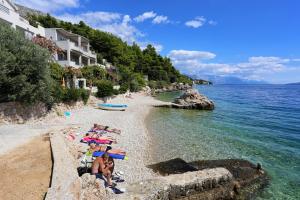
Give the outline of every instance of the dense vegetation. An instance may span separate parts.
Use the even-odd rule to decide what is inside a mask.
[[[48,14],[44,16],[40,15],[38,16],[32,15],[28,16],[29,21],[34,25],[38,22],[46,28],[51,28],[55,27],[64,29],[88,38],[92,47],[97,52],[98,61],[101,61],[103,57],[117,67],[117,79],[111,79],[122,85],[122,88],[128,87],[130,90],[134,91],[138,90],[145,85],[144,76],[148,77],[149,81],[152,81],[151,86],[158,87],[176,82],[191,83],[191,80],[185,76],[180,74],[180,72],[173,67],[171,60],[158,54],[153,46],[149,45],[143,50],[136,44],[129,45],[117,37],[109,33],[94,29],[88,26],[82,21],[77,24],[56,20],[56,19]]]
[[[27,103],[31,103],[36,101],[40,101],[48,103],[51,103],[50,86],[51,81],[49,67],[44,67],[48,65],[48,61],[50,57],[49,51],[38,46],[26,39],[16,31],[5,24],[1,23],[0,26],[0,92],[1,90],[0,102],[17,101]]]
[[[55,63],[50,62],[51,54],[48,49],[39,46],[29,40],[25,39],[23,35],[9,26],[0,22],[0,98],[0,102],[6,102],[15,101],[30,104],[37,102],[44,102],[47,106],[51,107],[54,103],[75,101],[80,100],[87,102],[89,94],[86,90],[80,89],[67,89],[61,86],[62,77],[67,75],[66,71],[62,67]]]

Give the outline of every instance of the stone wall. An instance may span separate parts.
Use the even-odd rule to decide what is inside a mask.
[[[76,102],[68,104],[65,104],[61,103],[56,105],[49,111],[46,106],[42,103],[38,103],[33,105],[27,105],[16,102],[10,102],[6,103],[0,103],[0,124],[5,124],[18,123],[20,124],[25,123],[29,121],[41,119],[43,117],[47,117],[45,116],[51,115],[51,117],[56,116],[62,116],[64,112],[72,109],[76,109],[81,107],[83,106],[83,102]]]
[[[46,195],[45,200],[55,200],[59,199],[72,200],[106,200],[110,199],[108,196],[107,191],[104,187],[103,183],[98,179],[96,179],[95,175],[85,174],[80,178],[77,171],[77,161],[74,157],[70,152],[67,145],[66,140],[63,134],[59,133],[51,133],[50,136],[51,147],[53,163],[53,167],[51,180],[51,184]]]
[[[29,120],[36,119],[37,119],[46,115],[47,114],[47,110],[46,106],[42,103],[38,103],[34,105],[27,105],[21,104],[17,102],[10,102],[6,103],[0,103],[0,124],[17,123],[23,123]]]

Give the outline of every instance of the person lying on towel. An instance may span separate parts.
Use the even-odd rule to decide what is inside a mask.
[[[90,133],[86,133],[86,137],[97,139],[102,140],[110,140],[114,142],[115,143],[116,143],[116,139],[112,138],[114,137],[108,136],[104,136],[100,133],[92,132],[88,132]]]
[[[118,142],[114,139],[105,137],[94,138],[88,137],[84,137],[80,140],[83,142],[88,142],[88,143],[93,141],[100,144],[107,144],[116,143]]]
[[[126,155],[126,152],[122,150],[118,149],[112,149],[111,146],[103,145],[99,145],[94,142],[91,142],[89,146],[91,147],[88,149],[88,153],[91,154],[92,154],[97,151],[106,152],[110,154],[113,154]]]
[[[121,130],[113,128],[108,127],[110,126],[105,126],[98,124],[94,124],[93,129],[92,127],[91,132],[95,131],[94,132],[103,130],[109,132],[115,133],[117,134],[121,134]]]
[[[101,178],[101,173],[106,179],[106,180],[108,187],[113,188],[114,186],[112,182],[112,176],[114,168],[114,161],[109,155],[106,151],[101,157],[97,157],[93,162],[92,167],[92,174],[99,178],[100,176]]]

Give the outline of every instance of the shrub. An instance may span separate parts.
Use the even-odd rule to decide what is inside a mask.
[[[62,80],[64,73],[64,69],[57,63],[51,62],[50,65],[50,71],[52,79],[53,79],[58,82],[62,81]]]
[[[65,89],[63,100],[65,102],[75,102],[80,100],[81,98],[81,93],[80,89],[76,89],[70,88],[72,89]]]
[[[134,79],[134,81],[133,79],[130,83],[130,91],[132,92],[136,92],[140,90],[141,88],[141,87],[138,82],[138,81]]]
[[[82,76],[87,79],[88,84],[89,83],[93,83],[99,81],[97,80],[105,79],[107,73],[106,72],[102,67],[96,65],[93,65],[89,66],[83,66],[85,67],[81,68]]]
[[[123,94],[126,93],[129,88],[129,85],[126,83],[125,83],[121,85],[119,90],[119,94]]]
[[[150,81],[149,80],[148,85],[151,89],[157,89],[157,82],[155,81]]]
[[[157,88],[161,89],[168,86],[168,83],[165,81],[158,81],[157,84]]]
[[[113,85],[110,81],[104,80],[100,80],[102,81],[97,81],[96,85],[98,90],[96,94],[97,97],[101,98],[113,95]]]
[[[113,95],[118,95],[119,94],[119,90],[115,89],[113,89]]]
[[[74,102],[82,100],[84,103],[85,104],[86,104],[89,98],[89,92],[87,90],[83,89],[76,89],[70,88],[72,89],[64,89],[64,94],[62,100],[65,102]]]
[[[81,100],[85,103],[83,104],[87,104],[90,94],[89,91],[84,89],[80,89],[81,91]]]
[[[57,81],[53,80],[52,82],[51,91],[51,95],[53,98],[53,103],[59,103],[63,101],[64,99],[65,94],[65,90]]]
[[[0,89],[1,93],[0,98],[0,102],[17,101],[31,104],[37,102],[43,102],[48,105],[52,105],[53,99],[51,96],[51,80],[49,66],[48,62],[50,58],[50,54],[48,51],[26,39],[17,31],[5,24],[0,22]]]

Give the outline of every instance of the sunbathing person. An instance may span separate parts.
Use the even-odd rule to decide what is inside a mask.
[[[96,177],[99,177],[99,174],[103,174],[106,179],[107,183],[109,187],[113,187],[112,179],[112,175],[114,168],[114,160],[110,157],[109,156],[109,155],[106,151],[101,157],[97,157],[94,161],[92,165],[92,174],[96,175]]]
[[[89,132],[91,133],[86,133],[86,135],[87,137],[101,140],[106,140],[104,139],[109,140],[116,141],[113,137],[109,136],[103,136],[102,134],[93,132]]]
[[[87,136],[81,139],[84,141],[93,141],[91,140],[100,141],[110,141],[112,143],[117,143],[117,140],[113,138],[108,136],[109,137],[105,137],[97,134],[91,134],[93,135],[89,134],[86,134]]]
[[[101,145],[102,146],[98,146],[98,150],[96,151],[106,152],[112,154],[126,155],[126,152],[122,150],[118,149],[112,149],[111,146]]]
[[[121,130],[113,128],[108,127],[110,126],[105,126],[97,124],[94,124],[93,129],[92,127],[92,131],[103,130],[109,132],[118,133],[116,134],[121,134]]]

